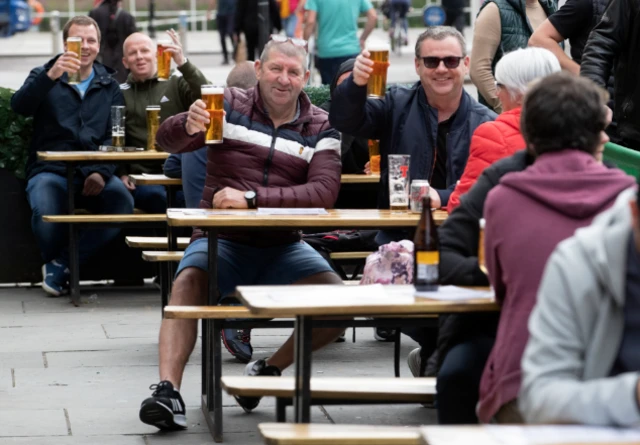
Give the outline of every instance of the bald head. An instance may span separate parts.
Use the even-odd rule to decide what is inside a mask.
[[[128,36],[123,45],[123,63],[126,68],[130,70],[135,82],[143,81],[152,78],[155,74],[157,70],[157,61],[155,55],[155,46],[152,40],[145,34],[137,32]]]
[[[252,61],[247,61],[236,64],[229,74],[226,80],[227,87],[235,87],[243,89],[247,89],[255,87],[257,83],[257,79],[254,64]]]

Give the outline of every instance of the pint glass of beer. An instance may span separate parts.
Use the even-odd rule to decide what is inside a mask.
[[[218,144],[223,142],[224,89],[223,87],[211,85],[203,85],[201,88],[202,101],[206,104],[206,108],[209,114],[210,120],[206,127],[205,140],[205,144]]]
[[[147,145],[146,150],[153,151],[157,151],[156,142],[156,134],[158,130],[160,123],[160,109],[161,109],[159,105],[151,105],[146,107],[147,125]]]
[[[125,106],[112,106],[111,109],[112,137],[112,146],[122,149],[125,145]]]
[[[73,52],[77,55],[78,59],[81,59],[81,49],[82,41],[81,37],[68,37],[66,43],[67,41],[67,51]],[[73,85],[74,84],[79,84],[81,80],[79,71],[73,73],[68,73],[68,83]]]
[[[373,66],[373,70],[369,78],[367,87],[368,98],[375,98],[379,99],[384,97],[386,92],[387,70],[389,66],[389,56],[390,48],[388,43],[384,42],[373,42],[366,47],[370,54],[370,59],[374,62]]]
[[[371,174],[378,175],[380,174],[380,160],[381,158],[379,144],[379,140],[368,140],[369,156],[369,161]]]
[[[171,44],[171,40],[160,40],[157,44],[157,65],[158,81],[164,81],[168,80],[170,74],[171,60],[172,56],[170,52],[165,51],[165,47],[170,44]]]

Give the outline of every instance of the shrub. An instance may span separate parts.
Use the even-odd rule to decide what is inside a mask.
[[[0,87],[0,167],[8,170],[12,172],[19,178],[24,178],[29,145],[31,137],[32,127],[32,118],[26,118],[15,113],[11,108],[10,101],[14,91],[9,89]]]

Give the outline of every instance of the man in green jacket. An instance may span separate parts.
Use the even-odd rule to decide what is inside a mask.
[[[147,35],[140,33],[131,34],[123,44],[123,63],[130,71],[127,82],[120,85],[126,106],[126,146],[147,147],[146,107],[150,105],[161,105],[161,121],[180,112],[188,111],[190,105],[201,97],[200,86],[209,82],[202,73],[184,56],[178,35],[174,30],[167,31],[173,43],[166,46],[166,51],[171,53],[174,62],[182,76],[174,75],[167,81],[160,81],[157,76],[157,62],[155,45]],[[161,173],[160,165],[140,163],[122,166],[116,171],[125,186],[134,197],[135,207],[150,213],[164,213],[166,209],[166,192],[163,186],[135,186],[129,179],[129,174],[154,173]]]

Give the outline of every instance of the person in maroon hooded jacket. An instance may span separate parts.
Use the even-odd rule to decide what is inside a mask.
[[[507,174],[488,195],[484,209],[485,227],[485,252],[490,281],[502,307],[496,340],[484,370],[480,386],[480,397],[477,411],[480,422],[524,423],[517,405],[517,397],[521,382],[521,360],[528,338],[527,321],[536,302],[536,296],[546,262],[558,243],[574,234],[576,229],[589,225],[594,217],[611,206],[619,193],[634,185],[634,179],[617,169],[609,169],[596,160],[596,156],[609,139],[604,131],[611,119],[611,112],[606,106],[607,93],[591,81],[563,72],[550,75],[537,83],[526,95],[522,109],[521,128],[528,149],[537,156],[535,162],[524,171]]]
[[[225,120],[223,130],[223,143],[209,146],[205,183],[200,208],[239,209],[262,207],[286,207],[331,208],[339,193],[341,169],[339,133],[330,126],[327,113],[313,105],[302,89],[309,77],[306,44],[297,40],[270,40],[255,65],[258,85],[251,89],[226,88],[224,95]],[[236,286],[259,284],[342,284],[341,279],[315,250],[301,240],[300,232],[237,232],[218,235],[218,288],[224,304],[230,304]],[[160,381],[151,397],[142,402],[140,420],[164,430],[186,429],[185,405],[178,391],[187,361],[195,345],[197,336],[197,320],[166,320],[162,321],[159,343]],[[178,268],[169,305],[202,305],[206,303],[208,276],[208,243],[202,231],[194,230],[194,235]],[[188,111],[165,120],[157,133],[157,143],[168,152],[193,152],[205,144],[203,131],[210,118],[203,101],[197,100]],[[291,338],[268,359],[261,359],[246,365],[245,374],[277,376],[293,362],[293,339]],[[223,341],[228,350],[241,361],[248,362],[252,354],[248,330],[224,329]],[[314,329],[312,346],[317,349],[335,340],[344,329]],[[247,413],[257,406],[261,398],[235,397]]]

